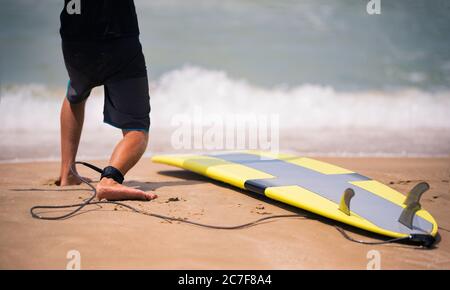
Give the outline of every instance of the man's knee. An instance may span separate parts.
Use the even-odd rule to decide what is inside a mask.
[[[140,141],[146,144],[147,144],[149,136],[148,131],[142,130],[122,130],[123,135],[124,137],[136,139],[136,141]]]

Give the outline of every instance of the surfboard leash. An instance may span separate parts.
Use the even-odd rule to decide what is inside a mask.
[[[78,164],[85,166],[101,174],[103,173],[103,170],[96,166],[86,162],[76,161],[70,168],[71,173],[90,188],[92,193],[90,197],[85,200],[81,203],[62,205],[38,205],[30,208],[30,213],[33,218],[45,220],[63,220],[74,216],[85,207],[90,205],[111,204],[121,206],[130,210],[133,212],[161,219],[170,222],[177,222],[184,223],[206,228],[225,230],[233,230],[246,228],[258,225],[262,222],[273,219],[286,218],[299,218],[313,220],[314,218],[308,217],[298,214],[273,215],[261,218],[247,223],[231,226],[225,226],[205,224],[180,218],[173,217],[155,213],[147,212],[122,202],[118,201],[93,201],[96,197],[97,193],[96,187],[77,173],[76,166]],[[343,237],[352,242],[368,245],[381,245],[399,242],[405,242],[410,241],[420,244],[419,248],[425,247],[430,248],[434,242],[434,237],[432,241],[427,239],[428,235],[411,235],[406,237],[389,239],[382,241],[364,241],[355,239],[349,236],[345,230],[335,225],[336,229]],[[70,208],[75,208],[75,209],[65,214],[57,216],[45,216],[34,211],[38,210],[47,209],[51,210],[58,209],[68,209]]]
[[[42,205],[34,206],[30,209],[30,213],[33,218],[45,220],[63,220],[72,217],[77,214],[80,210],[89,205],[112,204],[124,207],[129,209],[133,212],[158,218],[168,221],[185,223],[208,228],[228,230],[245,228],[270,219],[294,217],[298,218],[301,217],[306,219],[307,217],[296,214],[275,215],[264,217],[248,223],[232,226],[221,226],[204,224],[188,220],[168,216],[160,214],[147,212],[122,202],[118,201],[93,201],[97,193],[95,186],[78,174],[75,167],[77,163],[85,166],[102,174],[102,169],[86,162],[76,161],[70,169],[71,173],[83,183],[89,186],[93,194],[87,199],[81,203],[62,205]],[[36,213],[35,210],[50,209],[66,209],[68,208],[75,208],[74,210],[65,214],[57,216],[46,216]]]

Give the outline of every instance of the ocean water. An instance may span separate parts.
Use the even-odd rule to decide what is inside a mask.
[[[182,115],[194,116],[198,111],[225,119],[234,115],[279,116],[280,148],[307,154],[417,156],[450,156],[450,1],[381,0],[381,15],[369,15],[366,11],[367,0],[306,0],[302,1],[230,0],[224,1],[202,0],[136,0],[142,42],[149,72],[152,103],[152,141],[149,152],[173,151],[170,141],[174,117]],[[59,154],[59,110],[67,80],[60,47],[59,16],[64,1],[50,0],[0,0],[0,153],[0,162],[36,159],[57,159]],[[102,123],[103,91],[97,88],[88,102],[80,155],[84,158],[107,157],[116,141],[120,139],[120,132]]]

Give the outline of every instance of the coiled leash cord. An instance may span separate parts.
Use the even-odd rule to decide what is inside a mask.
[[[134,212],[170,221],[180,222],[199,226],[208,228],[228,230],[245,228],[256,224],[266,220],[278,218],[299,217],[307,218],[297,214],[275,215],[266,217],[247,223],[234,226],[220,226],[204,224],[178,218],[152,213],[146,212],[124,203],[116,201],[93,201],[97,193],[96,189],[93,185],[78,174],[76,170],[76,164],[81,164],[103,174],[103,170],[89,163],[77,161],[71,166],[70,170],[73,176],[77,177],[82,182],[91,188],[92,194],[88,199],[81,203],[71,204],[66,205],[44,206],[39,205],[31,208],[30,213],[33,218],[47,220],[59,220],[66,219],[74,215],[88,205],[107,204],[115,204],[131,210]],[[50,209],[66,209],[68,208],[75,208],[74,210],[66,214],[58,216],[44,216],[36,213],[35,210]]]
[[[154,213],[146,212],[119,201],[93,201],[97,193],[96,188],[92,184],[77,173],[76,166],[78,164],[83,165],[102,174],[103,170],[89,163],[77,161],[71,166],[70,170],[73,176],[77,177],[81,182],[89,186],[93,194],[88,199],[81,203],[62,205],[41,205],[35,206],[30,209],[30,213],[33,218],[45,220],[60,220],[69,218],[88,205],[111,204],[118,205],[129,209],[133,212],[161,219],[172,222],[177,222],[189,224],[212,229],[231,230],[240,229],[250,227],[271,219],[299,217],[303,219],[314,219],[298,214],[273,215],[261,218],[254,221],[233,226],[221,226],[205,224],[179,218],[172,217]],[[404,241],[412,241],[419,242],[426,247],[432,246],[420,240],[415,240],[413,235],[376,242],[357,240],[349,236],[342,228],[335,226],[335,227],[342,236],[348,240],[356,243],[368,245],[380,245]],[[66,214],[58,216],[44,216],[35,212],[36,210],[49,209],[67,209],[69,208],[75,208],[74,210]]]

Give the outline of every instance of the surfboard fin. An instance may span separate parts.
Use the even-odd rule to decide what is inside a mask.
[[[423,193],[427,191],[430,187],[428,183],[424,182],[421,182],[416,185],[413,188],[408,194],[404,202],[405,205],[407,206],[411,204],[412,203],[419,203],[421,197]]]
[[[409,192],[404,202],[406,208],[402,212],[398,221],[407,227],[411,229],[413,228],[413,219],[417,211],[421,209],[420,199],[423,193],[427,191],[430,187],[428,183],[424,182],[420,182]]]
[[[351,188],[347,188],[344,192],[341,198],[340,204],[339,206],[339,210],[349,216],[350,216],[350,202],[353,197],[355,194],[354,190]]]
[[[413,229],[413,219],[415,215],[416,212],[421,209],[421,206],[419,202],[414,202],[416,203],[412,203],[405,208],[402,212],[398,221],[402,224],[409,228],[409,229]]]

